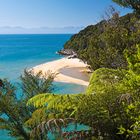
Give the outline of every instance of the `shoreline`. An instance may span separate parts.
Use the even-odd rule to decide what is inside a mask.
[[[71,83],[86,86],[90,85],[89,84],[89,77],[90,77],[88,73],[90,71],[87,64],[84,63],[84,62],[77,58],[71,58],[66,57],[56,60],[41,64],[36,66],[30,69],[35,73],[35,74],[41,71],[43,75],[47,74],[49,72],[54,73],[56,75],[54,79],[55,82],[58,82]]]

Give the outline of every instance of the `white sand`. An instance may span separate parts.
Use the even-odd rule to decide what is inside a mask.
[[[56,74],[56,76],[54,80],[55,81],[60,82],[71,83],[78,84],[86,86],[88,86],[89,82],[84,78],[87,73],[84,73],[85,69],[87,71],[90,69],[86,68],[89,66],[80,60],[76,58],[69,59],[67,58],[63,58],[55,61],[54,61],[46,63],[33,67],[32,69],[34,73],[39,73],[37,72],[42,71],[43,74],[47,73],[49,71]],[[66,69],[70,68],[72,72],[72,76],[71,76],[67,74],[65,74],[65,67]],[[81,74],[80,78],[76,78],[79,76],[76,76],[80,74],[81,72]],[[79,69],[75,71],[75,68]],[[84,74],[84,76],[81,75]],[[63,73],[62,71],[63,69]]]

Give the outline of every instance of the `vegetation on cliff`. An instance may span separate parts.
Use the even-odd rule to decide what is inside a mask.
[[[127,66],[127,62],[124,56],[124,53],[126,49],[127,49],[131,50],[136,44],[140,43],[140,33],[139,29],[140,29],[139,19],[136,14],[128,14],[122,17],[118,17],[118,13],[114,13],[111,19],[107,20],[104,20],[99,23],[98,24],[89,26],[75,35],[65,44],[64,48],[67,49],[72,49],[77,53],[78,57],[89,64],[93,70],[104,67],[109,68],[126,68]]]

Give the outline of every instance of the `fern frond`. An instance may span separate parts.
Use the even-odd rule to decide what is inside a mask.
[[[37,95],[30,99],[29,100],[27,103],[27,107],[28,106],[32,105],[37,108],[41,107],[46,106],[47,100],[49,100],[50,95],[54,95],[53,94],[47,93],[43,94],[41,94]]]

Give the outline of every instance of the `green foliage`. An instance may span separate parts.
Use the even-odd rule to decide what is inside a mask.
[[[108,20],[104,20],[99,23],[98,24],[89,26],[75,35],[65,44],[64,48],[67,49],[73,49],[78,55],[78,57],[89,64],[93,70],[104,67],[107,68],[126,68],[127,66],[127,61],[125,57],[124,56],[124,50],[127,49],[131,49],[133,45],[140,43],[140,33],[139,28],[140,30],[139,18],[134,14],[127,14],[126,16],[120,17],[116,16],[112,16],[112,18]]]
[[[125,54],[126,52],[125,56],[126,55],[128,63],[129,69],[130,70],[134,72],[135,73],[140,74],[140,45],[136,45],[136,49],[135,47],[134,50],[129,51],[131,50],[126,50]]]
[[[113,1],[122,6],[126,7],[131,8],[140,14],[140,0],[113,0]]]
[[[48,94],[40,94],[36,96],[35,96],[28,101],[27,105],[34,105],[34,107],[39,108],[32,114],[32,118],[26,122],[27,125],[35,127],[34,125],[38,125],[42,120],[38,119],[38,117],[36,117],[36,114],[40,114],[39,115],[41,119],[41,117],[48,120],[53,118],[57,118],[61,117],[62,118],[73,117],[73,115],[75,111],[76,107],[78,103],[77,101],[83,96],[85,95],[81,94],[62,94],[52,94],[46,93]],[[44,117],[44,112],[46,113]]]
[[[39,73],[35,75],[30,71],[31,72],[27,72],[25,69],[25,72],[23,76],[21,76],[22,83],[23,97],[21,97],[20,101],[17,97],[17,93],[16,89],[11,83],[4,79],[5,80],[1,80],[0,89],[0,129],[2,129],[7,130],[9,135],[18,139],[23,140],[21,139],[27,140],[31,139],[29,135],[30,129],[28,128],[24,125],[26,121],[30,118],[32,113],[35,109],[34,107],[27,107],[26,105],[26,101],[29,100],[30,97],[34,97],[33,96],[43,92],[51,92],[52,88],[53,74],[48,75],[48,77],[46,78],[41,75],[41,73]],[[42,78],[38,78],[41,76],[42,76]]]
[[[140,129],[139,131],[140,127],[140,112],[139,107],[140,109],[140,104],[139,100],[135,100],[135,101],[136,102],[132,103],[125,108],[125,110],[124,110],[128,117],[131,122],[132,123],[128,126],[130,127],[128,127],[121,125],[119,129],[120,130],[118,134],[122,134],[121,135],[125,134],[126,136],[126,138],[135,140],[139,140],[140,139],[139,134],[140,136]]]
[[[17,99],[15,91],[15,87],[10,83],[6,80],[3,80],[3,85],[0,89],[0,122],[0,129],[3,129],[8,130],[10,136],[16,137],[18,139],[24,139],[29,140],[28,132],[26,132],[26,129],[24,127],[24,121],[26,121],[28,119],[29,115],[27,109],[27,108],[23,102],[23,104]],[[2,116],[5,115],[5,117]]]
[[[105,134],[109,134],[108,135],[107,139],[122,139],[139,140],[140,130],[139,120],[140,116],[139,106],[140,100],[140,82],[139,63],[140,63],[139,59],[140,55],[139,51],[140,47],[139,45],[137,45],[135,51],[133,51],[133,55],[131,52],[126,51],[126,55],[128,62],[129,66],[128,64],[129,71],[123,70],[120,71],[108,69],[102,69],[96,70],[93,74],[90,82],[91,82],[87,91],[88,92],[90,97],[85,99],[83,97],[83,102],[80,101],[81,104],[79,105],[80,109],[77,109],[81,111],[77,113],[78,115],[79,121],[86,122],[86,120],[89,126],[92,124],[94,129],[99,131],[100,130],[102,136],[106,138]],[[84,112],[84,113],[89,115],[89,117],[85,116],[81,117],[82,116],[80,113]],[[116,75],[118,78],[114,78]],[[116,134],[121,134],[120,136]],[[81,103],[85,103],[84,105]]]
[[[91,94],[102,94],[100,93],[104,92],[105,88],[107,89],[108,88],[112,86],[112,85],[114,86],[121,82],[122,81],[126,73],[126,70],[122,70],[118,69],[118,70],[113,69],[101,68],[93,72],[93,74],[92,74],[90,79],[90,83],[86,91],[86,93]]]
[[[73,118],[77,108],[78,100],[84,96],[86,95],[82,94],[67,94],[63,95],[59,94],[52,94],[46,93],[48,94],[41,94],[34,97],[29,100],[27,104],[28,106],[33,105],[38,108],[32,115],[32,117],[25,123],[26,125],[27,126],[31,128],[36,128],[31,132],[31,136],[36,136],[41,137],[41,134],[43,133],[44,134],[49,132],[50,131],[54,134],[56,134],[59,129],[59,136],[65,138],[66,135],[68,139],[68,137],[70,132],[61,132],[62,130],[60,129],[64,128],[63,129],[67,127],[70,124],[64,121],[69,120],[73,120],[75,123],[75,119],[71,119]],[[41,126],[47,125],[53,120],[61,120],[59,121],[55,121],[55,128],[54,125],[49,125],[49,127],[51,129],[46,129],[42,133],[42,130],[44,130]],[[75,135],[77,136],[80,134],[75,132]],[[48,136],[43,135],[45,139]],[[55,138],[56,140],[57,138],[58,134]],[[40,125],[43,123],[45,125]],[[61,122],[62,123],[57,123],[57,122]],[[49,128],[48,127],[44,126],[47,128]],[[67,133],[69,134],[64,134]],[[71,135],[73,136],[72,133]],[[52,131],[53,129],[53,133]]]
[[[25,70],[24,73],[24,75],[21,75],[20,79],[22,83],[21,82],[21,87],[25,97],[28,99],[29,99],[34,96],[40,93],[52,92],[53,88],[51,87],[53,87],[52,83],[55,76],[54,74],[48,72],[48,73],[45,74],[47,75],[43,75],[41,71],[39,73],[35,74],[32,70],[30,71]]]
[[[47,123],[50,121],[48,120],[56,119],[73,118],[78,123],[87,125],[94,130],[94,136],[96,139],[115,140],[139,140],[140,120],[140,113],[139,109],[140,105],[140,82],[139,65],[139,61],[138,59],[140,54],[139,51],[140,46],[138,44],[134,52],[133,50],[133,55],[130,55],[127,50],[125,55],[128,61],[128,70],[118,69],[117,70],[104,68],[99,69],[95,71],[91,77],[89,86],[87,90],[87,94],[74,94],[69,95],[43,94],[38,95],[32,98],[28,101],[27,105],[33,105],[38,108],[32,115],[32,118],[26,122],[27,127],[35,126],[34,132],[39,135],[42,134],[41,125],[42,127],[42,122]],[[45,118],[42,121],[37,115],[38,113],[40,117]],[[92,135],[87,138],[91,139]],[[43,112],[41,115],[41,111]]]

